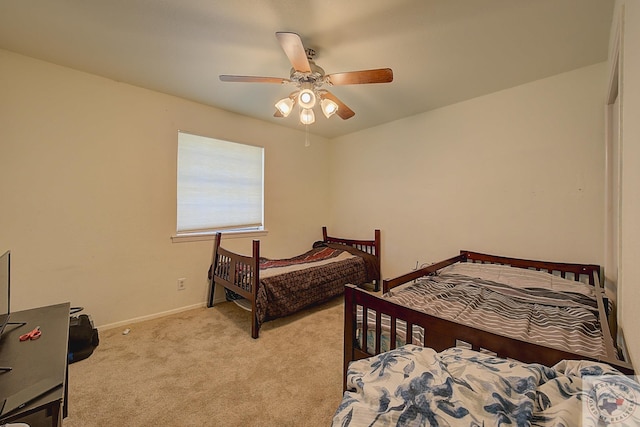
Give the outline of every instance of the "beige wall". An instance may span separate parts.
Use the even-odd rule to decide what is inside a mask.
[[[265,220],[270,235],[262,238],[264,255],[274,257],[291,256],[309,248],[314,240],[321,239],[321,227],[328,218],[328,142],[315,136],[309,148],[304,146],[305,134],[165,95],[0,50],[0,251],[12,250],[12,309],[17,310],[64,301],[83,307],[100,326],[204,304],[207,289],[206,274],[211,257],[212,241],[172,243],[176,220],[176,162],[177,130],[181,130],[265,147]],[[250,239],[232,239],[226,246],[250,253]],[[186,277],[187,290],[178,292],[176,281]]]
[[[328,141],[314,136],[311,147],[304,148],[304,134],[212,108],[6,52],[0,50],[0,250],[11,249],[13,254],[14,310],[63,301],[85,306],[99,325],[117,325],[128,320],[165,313],[203,304],[206,294],[205,275],[211,253],[211,242],[170,243],[175,227],[175,177],[177,129],[266,147],[266,222],[270,235],[262,239],[265,256],[280,257],[299,253],[320,237],[320,225],[328,224],[333,235],[369,236],[373,227],[383,230],[383,276],[392,277],[423,263],[437,261],[464,248],[515,256],[603,263],[604,134],[603,113],[607,64],[595,65]],[[640,273],[631,255],[638,252],[638,195],[628,183],[624,197],[623,276],[631,283]],[[637,175],[638,128],[626,127],[625,182],[639,182]],[[637,81],[626,82],[625,120],[632,123],[640,108]],[[640,301],[639,288],[627,286],[623,323],[638,324],[632,308]],[[625,73],[638,76],[638,56],[627,53]],[[640,333],[626,332],[632,354],[640,354]],[[227,244],[231,249],[249,251],[251,239],[232,239]],[[176,292],[176,278],[187,277],[187,291]],[[638,23],[638,6],[626,10]]]
[[[461,248],[527,258],[599,263],[603,261],[604,121],[603,111],[607,66],[602,63],[429,112],[333,140],[332,145],[332,225],[339,230],[365,230],[374,226],[383,229],[383,277],[392,277],[414,268],[416,264],[430,263],[455,255]]]
[[[640,321],[640,264],[638,260],[640,248],[640,123],[638,119],[640,115],[640,3],[636,0],[617,0],[613,31],[617,23],[622,22],[621,71],[620,91],[621,95],[621,149],[622,153],[621,197],[620,270],[618,278],[621,298],[620,305],[620,323],[625,335],[632,362],[636,368],[640,367],[640,332],[638,328]]]

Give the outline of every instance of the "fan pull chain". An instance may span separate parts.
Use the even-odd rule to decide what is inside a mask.
[[[309,132],[308,130],[309,126],[307,125],[305,125],[305,147],[309,147],[310,145]]]

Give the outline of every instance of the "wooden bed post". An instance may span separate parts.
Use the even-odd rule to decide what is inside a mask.
[[[375,292],[379,292],[382,279],[381,262],[381,243],[380,230],[376,228],[374,232],[375,238],[375,255],[377,259],[378,263],[378,267],[379,277],[376,281],[374,289]]]
[[[215,236],[214,241],[212,257],[211,268],[211,278],[209,282],[209,288],[207,306],[212,308],[214,305],[215,281],[214,282],[215,275],[215,271],[217,264],[217,260],[218,248],[219,248],[222,235],[219,231]]]
[[[260,242],[257,240],[253,240],[252,256],[253,260],[252,259],[253,264],[251,267],[253,273],[252,284],[251,283],[252,300],[251,304],[252,308],[252,319],[251,334],[252,338],[257,339],[259,335],[259,327],[257,308],[256,303],[259,285],[260,281],[259,274],[259,262]]]
[[[353,350],[355,335],[354,326],[356,323],[357,310],[354,306],[353,299],[353,293],[356,286],[348,284],[345,286],[344,315],[344,350],[343,373],[343,391],[346,391],[347,386],[346,381],[348,368],[350,361],[355,360]]]

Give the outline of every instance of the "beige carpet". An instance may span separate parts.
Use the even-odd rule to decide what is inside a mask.
[[[118,426],[329,426],[342,395],[343,301],[341,297],[322,305],[292,316],[264,323],[258,340],[250,339],[250,313],[231,303],[221,303],[210,309],[202,308],[128,326],[132,332],[122,336],[122,329],[101,331],[99,346],[90,358],[70,365],[69,382],[69,413],[63,424],[68,427]]]

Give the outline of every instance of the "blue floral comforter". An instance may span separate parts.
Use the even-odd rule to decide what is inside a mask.
[[[438,353],[431,349],[410,345],[351,363],[347,377],[347,389],[333,419],[333,426],[597,426],[601,425],[640,426],[640,411],[637,407],[640,396],[640,385],[607,365],[588,361],[563,361],[550,368],[537,364],[528,364],[499,358],[463,348],[454,348]]]

